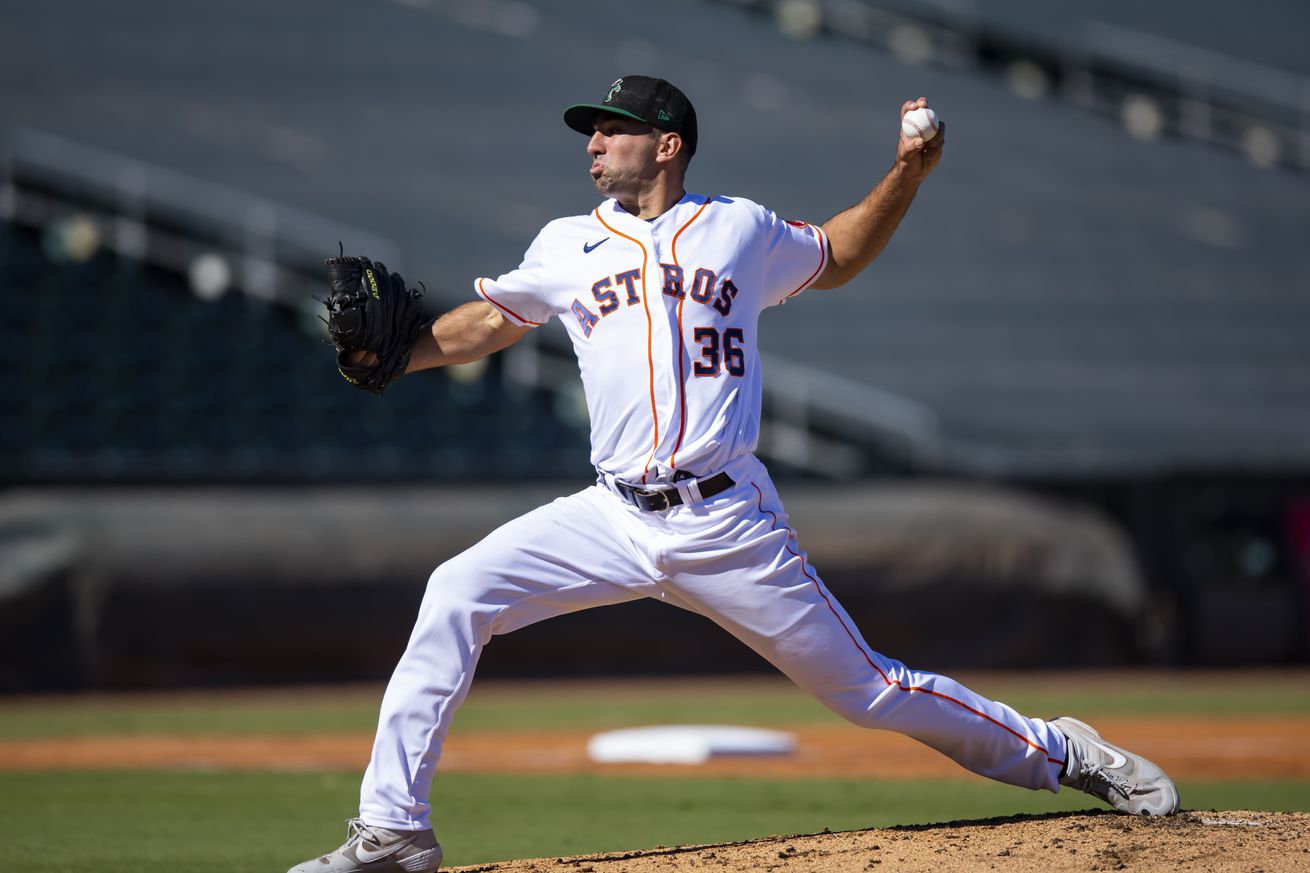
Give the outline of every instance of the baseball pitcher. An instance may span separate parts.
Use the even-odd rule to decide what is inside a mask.
[[[854,278],[884,249],[921,185],[943,157],[945,125],[930,140],[901,134],[892,168],[860,202],[819,226],[786,219],[743,197],[687,193],[683,181],[698,144],[696,112],[684,93],[663,79],[633,75],[612,81],[596,102],[569,106],[563,121],[586,137],[592,182],[605,199],[588,214],[558,219],[541,229],[516,270],[473,283],[477,299],[425,324],[401,278],[362,258],[329,259],[328,319],[343,375],[356,386],[379,393],[402,373],[477,360],[509,346],[554,317],[562,323],[576,352],[589,411],[595,484],[513,520],[432,572],[409,643],[384,694],[376,739],[346,843],[326,856],[297,865],[290,873],[438,870],[443,855],[431,827],[429,796],[444,740],[489,638],[565,613],[649,596],[703,614],[740,639],[813,696],[857,726],[898,731],[933,747],[975,773],[1029,789],[1079,788],[1130,814],[1162,815],[1178,810],[1174,783],[1155,764],[1114,745],[1074,718],[1030,718],[940,675],[914,670],[872,649],[819,576],[793,529],[768,473],[754,454],[760,424],[761,378],[757,323],[760,313],[810,289],[835,289]],[[928,104],[921,98],[902,104],[901,116]]]

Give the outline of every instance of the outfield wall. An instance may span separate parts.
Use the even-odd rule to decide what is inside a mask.
[[[10,492],[0,500],[0,690],[155,687],[384,678],[402,649],[430,569],[505,521],[580,485],[518,487],[307,490],[43,490]],[[846,606],[874,648],[922,667],[1061,667],[1151,663],[1169,634],[1168,613],[1154,598],[1123,535],[1107,520],[1079,506],[983,486],[924,482],[839,488],[808,486],[782,489],[802,544],[827,584]],[[484,675],[559,675],[726,672],[772,669],[708,620],[653,602],[641,602],[556,619],[492,641],[479,668]]]

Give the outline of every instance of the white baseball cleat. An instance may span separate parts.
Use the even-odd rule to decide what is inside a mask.
[[[300,864],[290,869],[287,873],[433,873],[438,870],[443,857],[442,849],[431,830],[415,831],[397,831],[386,828],[366,825],[360,818],[348,820],[347,842],[332,853]]]
[[[1145,758],[1106,741],[1089,725],[1069,717],[1059,717],[1051,721],[1067,738],[1068,758],[1064,775],[1060,779],[1061,784],[1076,788],[1103,800],[1119,811],[1137,815],[1159,816],[1176,813],[1179,808],[1179,795],[1174,783],[1161,768]]]

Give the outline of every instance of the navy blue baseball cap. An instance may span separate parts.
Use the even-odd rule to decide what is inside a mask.
[[[679,133],[690,155],[695,153],[697,145],[697,120],[694,108],[684,93],[664,79],[633,75],[619,78],[609,86],[605,98],[599,103],[583,103],[570,106],[564,111],[564,121],[569,128],[589,136],[594,133],[594,122],[599,113],[608,113],[644,122],[659,130]]]

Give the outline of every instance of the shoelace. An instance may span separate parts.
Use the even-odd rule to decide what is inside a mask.
[[[346,819],[347,829],[346,847],[362,840],[366,840],[375,844],[380,844],[381,841],[371,828],[365,824],[361,818]]]
[[[1116,791],[1126,799],[1130,798],[1133,792],[1133,786],[1124,778],[1108,771],[1098,765],[1088,764],[1083,764],[1080,768],[1076,786],[1082,790],[1105,797],[1112,791]]]

